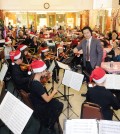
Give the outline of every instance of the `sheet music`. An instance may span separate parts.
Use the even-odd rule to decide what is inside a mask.
[[[52,63],[49,68],[48,71],[52,73],[52,72],[55,67],[55,63],[53,59]]]
[[[63,85],[70,87],[70,83],[72,78],[72,73],[73,75],[72,71],[65,70],[64,76],[62,82]]]
[[[8,69],[8,68],[7,64],[4,63],[1,70],[0,75],[0,81],[3,81],[4,78]]]
[[[120,134],[120,122],[114,121],[100,120],[99,125],[99,134]]]
[[[64,76],[62,82],[62,84],[72,88],[75,90],[79,91],[81,87],[84,76],[84,75],[68,70],[65,70]]]
[[[115,89],[120,90],[120,80],[119,82],[120,78],[120,75],[114,74],[106,74],[105,88],[106,87],[108,89]]]
[[[65,64],[58,61],[57,62],[58,66],[63,69],[70,70],[71,70],[69,66]]]
[[[73,119],[72,120],[68,120],[65,122],[66,128],[65,126],[66,131],[65,129],[65,134],[98,134],[97,121],[94,119]]]
[[[16,134],[21,134],[28,121],[31,116],[33,112],[33,110],[31,109],[15,97],[9,92],[8,91],[0,106],[0,116],[1,120],[5,123],[12,132]]]
[[[74,72],[73,71],[73,75],[71,80],[70,87],[78,91],[80,90],[81,86],[83,81],[84,75]]]

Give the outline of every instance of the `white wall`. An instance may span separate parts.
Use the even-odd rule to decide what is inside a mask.
[[[93,0],[93,9],[101,9],[112,8],[112,1],[114,0]]]
[[[92,9],[93,7],[93,0],[0,0],[0,9],[12,10],[31,11],[45,10],[48,11],[62,11],[66,10],[71,11],[71,10],[76,11],[76,10],[78,11],[86,9]],[[48,3],[50,4],[50,8],[48,9],[44,9],[44,3]]]
[[[120,0],[112,0],[112,7],[115,8],[120,8],[119,1]]]

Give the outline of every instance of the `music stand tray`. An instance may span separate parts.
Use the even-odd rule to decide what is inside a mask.
[[[74,58],[75,57],[69,57],[65,59],[61,62],[65,64],[70,64]]]

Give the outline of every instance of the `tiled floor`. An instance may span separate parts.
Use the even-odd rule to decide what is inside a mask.
[[[87,90],[86,85],[85,83],[84,83],[81,88],[80,91],[76,91],[73,89],[69,89],[69,95],[73,94],[73,96],[69,96],[69,100],[71,107],[72,105],[72,110],[70,107],[69,109],[67,108],[68,104],[68,101],[64,100],[64,97],[61,97],[58,99],[64,103],[64,108],[63,112],[60,117],[60,123],[62,128],[64,129],[64,122],[67,118],[71,119],[80,118],[81,106],[82,102],[83,103],[85,99],[85,97],[83,97],[82,98],[81,93],[86,93]],[[62,94],[64,94],[64,87],[61,83],[63,76],[63,70],[61,70],[60,73],[60,80],[58,84],[57,85],[54,81],[54,87],[59,90]],[[30,129],[27,130],[26,128],[27,131],[24,132],[24,134],[34,134],[32,133],[38,134],[34,132],[36,131],[34,130],[37,130],[36,126],[37,127],[39,123],[35,121],[34,123],[34,119],[32,120],[33,122],[32,128],[31,126]],[[9,132],[7,128],[5,127],[1,129],[0,127],[0,134],[9,134]],[[52,87],[52,86],[51,82],[50,84],[47,84],[46,86],[48,90]],[[118,117],[120,118],[120,110],[116,111],[115,111]],[[12,86],[10,82],[8,90],[12,91],[11,90]],[[62,95],[58,92],[56,96],[57,97],[61,96]],[[68,94],[68,88],[66,88],[66,94]],[[117,120],[114,116],[113,119],[113,120]],[[74,112],[71,111],[73,110]],[[43,134],[45,134],[44,132]],[[59,86],[59,89],[58,88]]]

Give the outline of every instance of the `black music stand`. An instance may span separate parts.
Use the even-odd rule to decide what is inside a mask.
[[[73,115],[71,114],[70,116],[70,109],[74,115],[75,114],[78,118],[79,116],[79,114],[78,116],[72,108],[72,106],[69,101],[69,96],[71,96],[69,93],[69,88],[71,87],[68,87],[68,95],[66,95],[67,101],[67,107],[63,110],[63,114],[68,118],[66,119],[71,119],[69,118]],[[67,110],[67,115],[64,114],[64,111]]]
[[[72,115],[69,114],[70,109],[72,112],[73,113],[77,116],[79,117],[73,110],[71,105],[69,101],[69,96],[71,96],[69,93],[69,88],[75,89],[75,90],[79,91],[81,87],[84,76],[84,75],[68,70],[65,70],[64,76],[62,81],[62,85],[63,84],[65,89],[68,88],[68,94],[66,95],[65,93],[64,97],[65,96],[66,99],[67,97],[67,106],[63,111],[67,110],[67,115],[63,114],[67,117],[68,120]]]
[[[50,67],[48,69],[49,72],[52,73],[52,86],[48,92],[52,92],[54,88],[54,83],[55,79],[53,74],[53,70],[54,70],[56,65],[55,60],[53,60]],[[55,69],[55,71],[56,71],[56,70]],[[57,75],[57,72],[56,73]]]
[[[69,65],[70,65],[72,61],[74,58],[75,57],[69,57],[65,59],[63,59],[62,63]]]

